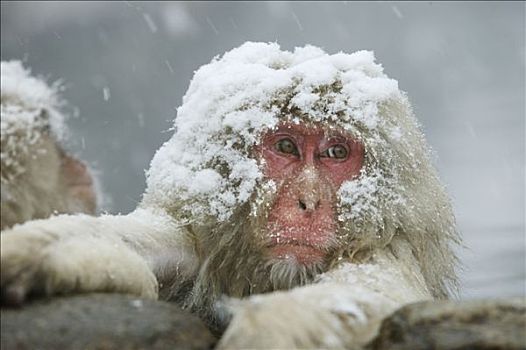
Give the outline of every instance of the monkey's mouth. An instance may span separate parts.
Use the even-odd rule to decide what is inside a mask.
[[[84,174],[79,175],[81,176],[76,176],[68,179],[66,184],[70,187],[89,187],[93,185],[93,180],[90,174],[86,173]]]
[[[93,184],[93,180],[89,177],[87,177],[76,179],[74,181],[70,181],[67,185],[70,193],[75,197],[85,197],[89,196],[90,197],[94,195]]]
[[[285,242],[283,243],[267,245],[269,256],[273,259],[293,260],[302,265],[307,265],[324,262],[323,261],[327,253],[325,249],[307,243],[297,242]]]
[[[84,182],[71,182],[68,184],[69,188],[75,189],[78,188],[89,188],[94,184],[90,181],[86,181]]]
[[[270,229],[269,240],[267,246],[268,255],[272,259],[278,259],[292,261],[302,265],[308,265],[322,263],[335,243],[332,238],[335,235],[330,227],[320,227],[320,225],[305,227],[290,226],[286,227],[276,225]]]

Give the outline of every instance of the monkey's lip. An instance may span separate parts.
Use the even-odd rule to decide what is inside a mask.
[[[93,185],[92,182],[74,182],[76,183],[72,183],[68,184],[69,187],[73,189],[76,188],[88,188],[92,186]]]
[[[91,177],[92,176],[81,176],[69,181],[67,184],[70,187],[88,187],[93,185],[93,181]]]
[[[271,258],[286,259],[295,259],[298,263],[303,264],[309,264],[322,262],[326,254],[323,250],[317,247],[307,244],[301,244],[297,242],[290,242],[292,243],[276,244],[268,246],[269,251]]]

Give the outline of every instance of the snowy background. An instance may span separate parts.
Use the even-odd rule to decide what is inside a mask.
[[[20,59],[38,75],[44,75],[51,81],[62,79],[68,87],[64,95],[69,102],[71,137],[68,148],[98,168],[107,200],[106,211],[126,213],[134,209],[145,187],[144,173],[155,151],[171,134],[168,130],[194,71],[213,57],[247,41],[276,41],[285,49],[311,44],[322,47],[329,53],[373,50],[389,76],[398,80],[401,88],[407,91],[428,138],[437,155],[436,163],[453,199],[459,225],[467,248],[459,251],[464,265],[461,296],[467,298],[517,296],[526,294],[525,227],[525,2],[519,2],[381,2],[362,3],[282,2],[193,2],[134,3],[124,2],[51,3],[1,2],[1,60]]]

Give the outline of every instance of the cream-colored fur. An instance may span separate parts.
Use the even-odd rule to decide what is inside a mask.
[[[96,218],[85,215],[63,215],[44,220],[36,220],[3,232],[1,236],[1,283],[3,290],[15,297],[23,297],[25,293],[35,291],[49,295],[61,293],[99,291],[128,293],[156,299],[158,294],[158,279],[162,281],[162,275],[189,274],[195,263],[191,259],[191,250],[184,242],[185,238],[177,235],[177,228],[173,227],[168,218],[139,209],[133,213],[126,216],[103,216]]]

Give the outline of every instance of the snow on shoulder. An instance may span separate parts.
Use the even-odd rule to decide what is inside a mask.
[[[274,188],[263,179],[261,165],[254,157],[252,148],[266,130],[273,128],[281,121],[318,123],[329,128],[337,127],[347,131],[363,142],[370,151],[366,155],[368,162],[363,175],[364,185],[343,186],[342,196],[349,196],[341,204],[352,207],[354,203],[352,189],[359,189],[364,198],[369,198],[373,192],[383,191],[376,184],[385,186],[385,198],[398,199],[388,185],[391,180],[378,180],[386,176],[377,165],[386,157],[394,157],[399,144],[405,142],[403,132],[417,128],[404,94],[398,88],[398,83],[384,74],[382,66],[375,62],[374,54],[369,51],[359,51],[351,54],[339,53],[331,55],[314,46],[297,47],[293,52],[281,50],[279,44],[247,42],[204,65],[196,71],[174,121],[174,135],[156,154],[147,173],[147,189],[143,201],[165,208],[170,208],[185,221],[198,221],[205,217],[214,217],[219,221],[226,221],[240,205],[246,202],[262,188]],[[360,200],[357,209],[362,210],[367,201]],[[353,215],[339,216],[343,221]]]

